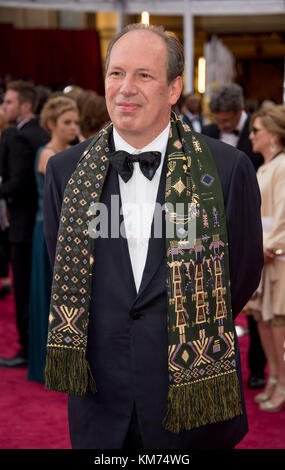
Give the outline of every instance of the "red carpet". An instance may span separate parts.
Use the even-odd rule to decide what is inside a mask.
[[[28,370],[19,368],[12,370],[0,367],[0,413],[2,426],[0,426],[0,449],[70,449],[67,418],[67,402],[66,395],[46,390],[43,385],[26,380]],[[17,332],[15,322],[13,298],[11,294],[4,301],[0,301],[0,357],[12,357],[18,351]]]
[[[27,374],[26,369],[17,369],[11,370],[0,367],[0,415],[1,419],[0,434],[0,449],[70,449],[67,418],[67,404],[66,395],[45,390],[44,386],[26,379]],[[257,391],[251,391],[244,387],[249,423],[249,433],[237,447],[239,449],[285,449],[285,411],[278,413],[268,413],[260,411],[252,399]],[[4,301],[0,301],[0,357],[9,357],[15,354],[18,348],[17,341],[17,334],[15,324],[13,298],[11,294]],[[239,338],[241,352],[243,377],[245,382],[248,376],[246,360],[249,337],[246,335]],[[240,325],[246,326],[246,320],[241,314],[236,323]]]
[[[285,408],[279,413],[271,413],[260,411],[258,405],[253,400],[254,396],[261,391],[249,390],[246,386],[246,381],[248,377],[247,359],[247,355],[249,340],[249,335],[239,337],[239,341],[242,367],[242,372],[244,383],[244,390],[249,426],[249,432],[236,448],[237,449],[285,449]],[[244,315],[239,315],[236,321],[237,325],[247,326],[247,322]]]

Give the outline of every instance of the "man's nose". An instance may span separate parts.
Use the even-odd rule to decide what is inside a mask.
[[[123,80],[121,84],[121,93],[126,96],[135,94],[137,91],[135,80],[132,76],[128,76],[126,75]]]

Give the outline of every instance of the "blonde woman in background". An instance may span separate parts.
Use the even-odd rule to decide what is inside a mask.
[[[251,121],[251,130],[250,137],[253,147],[253,151],[261,153],[264,158],[264,164],[258,169],[257,176],[262,198],[261,212],[263,225],[264,261],[264,266],[260,285],[251,304],[254,310],[254,315],[258,323],[259,332],[268,365],[269,377],[263,392],[255,396],[255,402],[259,403],[260,410],[275,412],[280,411],[285,403],[285,369],[284,352],[285,330],[285,150],[285,107],[281,105],[267,105],[253,114]]]

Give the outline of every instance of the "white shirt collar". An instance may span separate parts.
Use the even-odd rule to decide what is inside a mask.
[[[27,119],[25,119],[23,120],[18,123],[17,128],[20,129],[28,122],[33,118],[31,117]]]
[[[243,110],[242,111],[241,115],[238,125],[236,127],[237,130],[241,131],[243,128],[246,121],[248,117],[247,113]]]

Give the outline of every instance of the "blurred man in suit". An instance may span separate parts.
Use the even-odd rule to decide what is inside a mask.
[[[28,328],[29,294],[32,236],[37,206],[37,194],[34,170],[34,161],[37,149],[49,140],[48,133],[39,126],[38,118],[34,114],[37,104],[37,95],[35,87],[30,83],[23,81],[10,82],[4,95],[3,108],[6,121],[16,121],[17,125],[16,129],[9,128],[3,132],[1,140],[1,147],[2,158],[5,162],[5,175],[3,181],[0,185],[0,198],[6,199],[9,208],[10,218],[10,229],[9,238],[11,246],[11,257],[13,274],[17,327],[19,335],[20,351],[12,358],[0,358],[0,366],[7,367],[19,367],[27,365],[28,355]]]
[[[203,122],[201,114],[201,100],[200,96],[196,93],[193,92],[186,95],[183,107],[184,110],[183,121],[184,122],[189,125],[190,128],[197,132],[201,132],[202,128]]]
[[[244,98],[243,91],[240,85],[234,83],[218,87],[211,95],[209,106],[216,123],[203,127],[202,133],[229,144],[244,152],[249,157],[256,171],[263,162],[263,156],[253,152],[251,142],[249,138],[249,128],[250,116],[244,111]],[[266,360],[259,337],[255,320],[250,316],[248,316],[248,322],[250,337],[250,344],[248,356],[248,364],[250,371],[250,375],[248,381],[248,387],[254,389],[263,387],[265,383],[264,375],[264,371]]]
[[[0,199],[0,277],[1,281],[0,298],[4,298],[11,293],[11,280],[9,274],[10,253],[9,232],[9,222],[8,217],[7,204],[4,199]],[[3,109],[1,104],[0,109],[0,183],[5,180],[8,167],[6,159],[7,156],[6,147],[9,140],[9,136],[12,137],[13,132],[16,132],[15,123],[11,121],[7,122],[5,118]],[[2,103],[4,95],[4,90],[1,98],[1,102]],[[6,131],[3,139],[3,131]],[[10,131],[6,130],[10,127]]]
[[[234,83],[218,87],[211,95],[209,104],[210,110],[216,122],[203,127],[202,132],[204,134],[217,139],[233,146],[244,152],[251,160],[256,170],[263,162],[262,155],[253,153],[251,143],[249,139],[249,126],[250,116],[244,111],[244,100],[243,91],[240,85]]]

